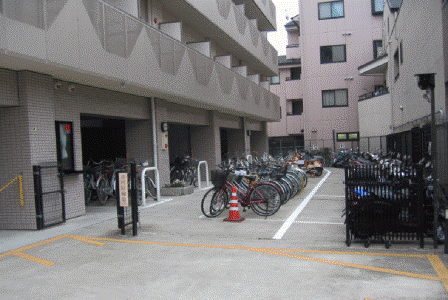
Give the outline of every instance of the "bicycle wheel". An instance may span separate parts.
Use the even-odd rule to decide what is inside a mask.
[[[281,203],[280,193],[278,191],[274,186],[268,183],[262,183],[257,186],[251,191],[249,196],[250,206],[253,211],[257,214],[261,216],[270,216],[274,214],[279,210]]]
[[[85,200],[85,204],[87,204],[91,201],[92,197],[92,193],[93,191],[91,187],[91,182],[90,175],[84,175],[84,188]]]
[[[228,194],[225,189],[217,188],[216,187],[209,190],[204,196],[201,203],[201,210],[205,216],[211,218],[219,216],[225,209],[229,200]]]
[[[98,180],[97,186],[97,190],[98,200],[102,205],[106,204],[107,201],[109,197],[108,191],[110,190],[110,184],[108,180],[106,178],[102,177]]]
[[[287,191],[283,184],[277,180],[270,180],[269,183],[275,185],[280,192],[280,194],[281,204],[287,203],[286,202],[290,199],[286,198],[288,197]]]
[[[193,171],[189,168],[185,170],[184,180],[187,185],[193,185],[194,177]]]
[[[170,182],[172,183],[176,181],[177,180],[181,181],[183,178],[184,177],[183,174],[182,170],[178,169],[173,169],[170,174]]]
[[[152,198],[157,201],[157,187],[156,187],[154,182],[153,181],[150,177],[146,177],[145,180],[146,191],[146,195],[151,197]]]

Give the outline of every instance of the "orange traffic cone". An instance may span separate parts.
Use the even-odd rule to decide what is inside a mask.
[[[245,220],[245,218],[240,218],[238,207],[238,199],[236,195],[236,188],[234,187],[232,187],[232,194],[230,202],[230,206],[229,217],[223,220],[225,222],[241,222]]]

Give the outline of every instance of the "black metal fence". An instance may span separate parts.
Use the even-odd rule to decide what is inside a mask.
[[[66,222],[65,203],[64,191],[63,186],[62,171],[56,162],[51,162],[49,163],[45,163],[33,166],[34,187],[37,229],[42,229],[49,226]]]
[[[434,212],[432,200],[425,193],[425,184],[422,166],[411,166],[401,165],[385,167],[381,165],[348,166],[345,170],[346,203],[345,208],[346,220],[346,243],[348,247],[354,239],[364,241],[366,248],[373,241],[385,242],[388,249],[392,241],[403,241],[418,240],[423,249],[425,234],[433,234]]]

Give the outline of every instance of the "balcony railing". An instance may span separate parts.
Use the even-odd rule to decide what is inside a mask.
[[[279,98],[263,86],[255,83],[216,62],[211,58],[193,49],[146,23],[104,1],[98,0],[82,0],[92,27],[92,33],[97,36],[100,45],[104,50],[112,55],[107,56],[100,52],[92,51],[91,45],[99,45],[92,38],[91,33],[85,30],[77,34],[83,37],[77,44],[72,40],[57,39],[53,32],[49,33],[53,23],[67,2],[61,1],[50,11],[46,4],[33,11],[33,17],[25,18],[27,10],[23,9],[14,11],[10,6],[0,5],[0,12],[7,17],[22,23],[26,23],[43,31],[33,31],[35,35],[25,34],[26,38],[33,37],[32,41],[39,45],[29,50],[19,46],[23,39],[11,39],[6,47],[11,53],[15,52],[19,53],[24,57],[45,58],[46,66],[39,69],[45,72],[49,65],[56,63],[76,68],[82,68],[88,75],[112,78],[130,83],[148,90],[164,91],[166,87],[163,83],[156,80],[150,82],[143,76],[135,76],[136,73],[130,71],[129,59],[132,54],[134,60],[143,62],[150,55],[156,58],[146,64],[170,76],[175,76],[180,80],[185,78],[179,74],[185,73],[183,61],[187,60],[198,85],[193,87],[192,100],[215,106],[241,111],[245,113],[255,113],[261,117],[272,119],[279,118]],[[204,89],[215,91],[215,85],[209,83],[213,79],[219,82],[219,91],[224,96],[239,95],[238,105],[220,101],[219,96],[207,97],[202,94]],[[152,48],[152,54],[133,50],[139,38],[145,39],[150,49]],[[75,49],[74,54],[67,50],[66,43],[73,43],[70,49]],[[88,56],[76,56],[86,50],[91,51]],[[173,93],[182,94],[182,89],[180,85]],[[104,64],[109,64],[109,68],[101,68]],[[185,84],[190,84],[189,80],[185,79]],[[142,38],[142,31],[147,32]],[[33,49],[44,49],[39,52]],[[170,88],[165,92],[173,92]],[[36,23],[29,21],[36,19]]]
[[[372,92],[367,93],[359,96],[359,100],[357,101],[362,101],[368,99],[379,96],[386,94],[390,93],[389,92],[388,88],[384,87],[379,89],[378,89]]]

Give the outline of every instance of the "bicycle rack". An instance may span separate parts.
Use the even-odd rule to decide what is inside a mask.
[[[246,158],[249,163],[252,163],[253,161],[252,155],[247,155]]]
[[[209,177],[208,164],[206,161],[200,161],[198,164],[198,168],[197,172],[198,176],[198,186],[199,190],[208,188],[210,185]],[[206,187],[204,188],[202,188],[202,185],[200,167],[203,163],[205,165],[206,175]]]
[[[146,188],[145,181],[145,175],[146,171],[149,171],[154,170],[155,172],[155,182],[156,186],[157,200],[159,200],[161,199],[160,192],[160,182],[158,169],[155,167],[147,167],[143,169],[141,174],[142,178],[141,177],[142,189],[142,205],[145,206],[146,206],[146,191],[145,186]]]

